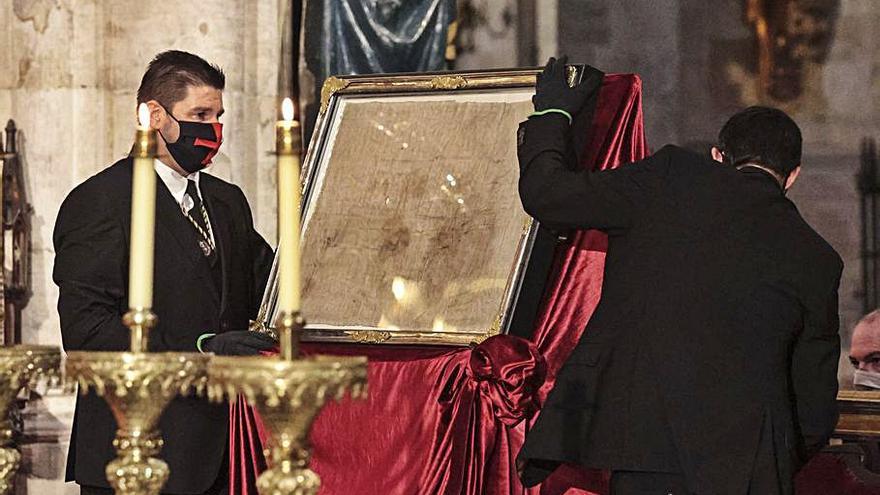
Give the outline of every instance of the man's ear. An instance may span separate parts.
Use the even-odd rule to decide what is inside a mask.
[[[723,154],[719,148],[714,146],[711,149],[711,155],[714,160],[718,162],[722,163],[724,162],[724,158]]]
[[[785,189],[786,191],[791,188],[797,179],[801,171],[801,166],[799,165],[789,174],[785,184]]]
[[[146,102],[150,113],[150,126],[154,129],[160,130],[165,126],[168,119],[167,113],[162,105],[157,100],[150,100]]]

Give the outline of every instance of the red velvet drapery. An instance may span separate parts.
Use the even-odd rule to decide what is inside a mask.
[[[434,494],[545,495],[603,492],[606,479],[603,473],[592,473],[569,467],[561,469],[538,489],[525,491],[517,480],[513,462],[523,440],[526,423],[552,386],[557,371],[576,343],[597,303],[601,289],[606,239],[601,233],[590,231],[577,233],[572,243],[558,250],[554,275],[545,294],[545,302],[532,343],[512,336],[494,336],[474,348],[437,349],[344,345],[305,345],[306,353],[365,355],[369,358],[368,378],[370,391],[368,400],[329,404],[320,414],[312,430],[313,455],[312,468],[322,477],[322,494]],[[591,169],[606,169],[644,157],[647,152],[642,120],[640,79],[634,75],[607,75],[601,88],[590,139],[582,166]],[[231,405],[230,448],[231,494],[256,495],[254,479],[265,467],[262,449],[265,438],[259,420],[250,408],[240,403]]]

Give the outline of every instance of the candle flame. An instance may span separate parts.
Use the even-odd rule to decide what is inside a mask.
[[[149,109],[146,103],[140,103],[138,110],[138,120],[140,127],[145,128],[149,127],[150,118],[150,114]]]
[[[282,103],[282,112],[283,120],[288,121],[294,120],[294,106],[292,101],[290,97],[285,97]]]

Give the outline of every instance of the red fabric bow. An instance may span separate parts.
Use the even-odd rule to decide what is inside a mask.
[[[499,335],[491,337],[473,349],[469,362],[471,374],[484,400],[491,404],[493,411],[492,416],[507,426],[513,426],[538,410],[537,393],[546,378],[546,362],[533,343],[524,339]]]

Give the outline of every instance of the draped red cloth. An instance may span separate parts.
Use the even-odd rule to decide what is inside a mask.
[[[538,488],[527,490],[520,485],[515,470],[515,457],[521,447],[527,424],[552,386],[558,370],[579,339],[600,297],[607,240],[600,232],[578,232],[570,244],[558,248],[554,269],[532,342],[506,335],[492,337],[474,348],[427,348],[350,345],[304,345],[305,353],[368,356],[369,399],[327,404],[315,421],[311,435],[313,456],[311,466],[322,479],[321,494],[397,494],[574,495],[607,492],[607,475],[566,465]],[[640,78],[632,74],[606,75],[601,89],[582,166],[596,171],[643,158],[647,153],[642,119]],[[267,438],[254,410],[239,402],[231,405],[230,440],[230,494],[256,495],[255,479],[266,466],[262,451]]]
[[[842,456],[822,452],[813,457],[795,477],[795,494],[800,495],[880,495],[880,485],[877,480],[878,475],[870,472],[860,467],[855,470],[845,462]]]

